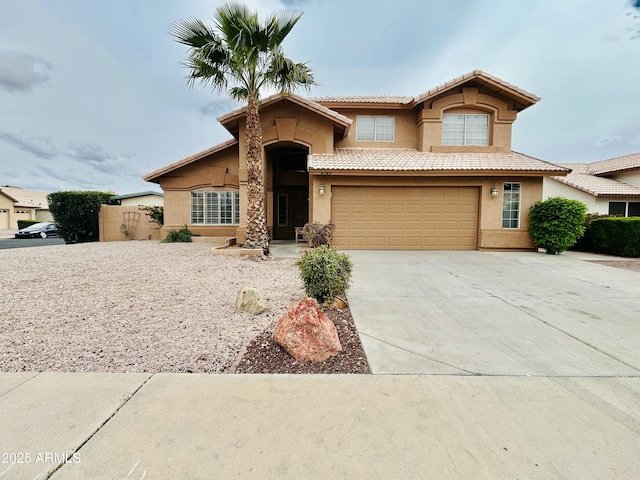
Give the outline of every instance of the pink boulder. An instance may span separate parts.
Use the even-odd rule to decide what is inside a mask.
[[[313,362],[321,362],[332,356],[336,355],[343,350],[334,324],[320,309],[316,300],[311,298],[307,298],[288,308],[286,313],[278,322],[275,333],[275,341],[297,360],[304,363]]]

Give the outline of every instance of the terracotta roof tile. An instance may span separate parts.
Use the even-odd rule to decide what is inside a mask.
[[[481,171],[485,170],[500,171],[537,171],[555,173],[567,172],[568,169],[515,152],[501,153],[446,153],[424,152],[412,149],[344,148],[335,150],[335,154],[309,154],[308,159],[309,170],[378,171]]]
[[[623,167],[617,170],[624,170],[629,169],[628,165],[634,160],[623,157],[619,158],[592,163],[562,163],[561,166],[568,168],[572,170],[568,175],[561,177],[551,177],[552,179],[595,196],[640,196],[640,186],[633,185],[619,180],[598,176],[596,175],[602,171],[612,172],[616,165]],[[592,168],[597,164],[599,168]]]
[[[414,101],[414,97],[410,96],[327,96],[314,98],[312,100],[319,103],[361,103],[384,104],[410,104]]]
[[[215,146],[197,153],[161,168],[147,174],[142,177],[144,181],[150,182],[167,173],[201,159],[211,154],[221,151],[239,143],[237,139],[233,138]]]
[[[600,175],[633,169],[640,169],[640,152],[637,153],[600,161],[589,164],[589,173],[593,175]]]
[[[48,202],[47,197],[48,193],[44,192],[27,190],[18,187],[6,186],[2,186],[0,190],[1,191],[10,197],[15,201],[14,205],[17,207],[33,208],[48,209]]]
[[[475,77],[482,77],[513,91],[529,99],[534,103],[538,102],[541,98],[527,91],[505,81],[497,77],[479,69],[476,69],[435,87],[417,96],[416,102],[419,102],[425,99],[436,95],[468,80]]]

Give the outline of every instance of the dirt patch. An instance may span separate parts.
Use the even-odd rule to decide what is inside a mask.
[[[626,260],[602,261],[591,261],[589,262],[594,263],[614,267],[633,271],[640,272],[640,259],[624,259]]]
[[[267,373],[290,374],[370,374],[370,369],[349,309],[338,310],[324,310],[324,312],[335,324],[343,350],[341,353],[322,362],[305,364],[297,361],[275,342],[274,338],[275,324],[266,329],[255,339],[249,344],[241,358],[227,370],[236,373]]]

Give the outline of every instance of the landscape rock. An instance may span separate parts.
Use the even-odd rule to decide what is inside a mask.
[[[328,358],[336,355],[343,350],[334,324],[320,309],[316,300],[311,298],[307,298],[288,308],[285,315],[278,321],[275,333],[275,341],[297,360],[302,363],[321,362]]]
[[[252,314],[258,314],[262,313],[268,309],[268,304],[263,299],[261,295],[257,289],[253,287],[243,287],[238,293],[236,303],[236,308],[239,310],[245,311]]]

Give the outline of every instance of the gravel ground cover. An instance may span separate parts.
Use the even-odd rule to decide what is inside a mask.
[[[349,309],[329,314],[338,328],[344,350],[339,356],[311,368],[296,361],[270,339],[277,321],[290,305],[304,298],[304,291],[294,259],[248,259],[213,255],[206,244],[164,244],[155,241],[94,243],[0,250],[0,271],[4,287],[0,302],[0,372],[37,371],[222,373],[248,370],[251,365],[254,373],[367,373],[368,367]],[[235,310],[237,291],[244,286],[257,287],[271,307],[267,312],[258,316]]]
[[[38,247],[0,251],[3,293],[0,297],[0,370],[5,372],[28,371],[168,372],[222,372],[246,344],[279,318],[289,305],[305,297],[294,260],[280,259],[263,261],[211,255],[209,246],[200,244],[163,244],[151,241],[138,242],[132,241]],[[237,291],[244,286],[253,286],[259,289],[271,306],[269,311],[257,316],[235,310]]]

